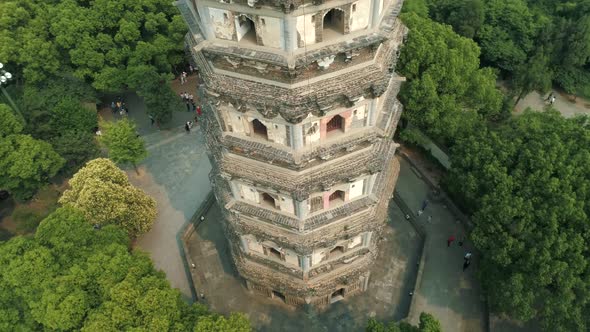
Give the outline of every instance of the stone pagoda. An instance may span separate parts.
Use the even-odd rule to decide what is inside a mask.
[[[397,145],[392,139],[403,108],[396,97],[403,78],[395,74],[395,64],[407,29],[398,18],[403,0],[181,0],[176,3],[189,27],[186,41],[203,83],[199,87],[204,113],[203,127],[213,169],[210,175],[216,197],[224,216],[223,224],[236,268],[252,292],[294,305],[311,304],[322,307],[366,290],[370,285],[370,267],[377,257],[380,234],[386,222],[388,206],[399,173],[399,164],[394,156]]]

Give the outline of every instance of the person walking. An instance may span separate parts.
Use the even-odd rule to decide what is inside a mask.
[[[547,102],[551,100],[553,96],[553,92],[551,92],[545,100]]]
[[[421,210],[425,210],[428,205],[429,202],[428,199],[425,199],[422,204],[422,206]]]
[[[465,260],[463,266],[463,271],[465,271],[469,266],[471,262],[469,261],[471,260]]]
[[[197,115],[199,116],[203,115],[202,114],[201,106],[197,106],[196,109]]]
[[[189,65],[189,72],[192,76],[194,69],[195,68],[191,65]]]
[[[187,74],[184,70],[181,74],[181,84],[182,86],[185,82],[186,84]]]
[[[194,96],[191,94],[189,94],[187,98],[188,102],[190,105],[188,112],[189,111],[195,110],[194,109],[195,104],[194,101]]]
[[[472,256],[472,253],[471,252],[467,252],[464,257],[464,260],[471,260]]]
[[[155,122],[155,121],[152,115],[148,115],[151,122],[151,126],[153,126]]]
[[[110,105],[113,114],[115,114],[117,109],[117,107],[115,101],[112,101],[111,103],[111,107]]]
[[[450,235],[448,239],[447,240],[447,247],[451,247],[450,246],[455,240],[455,239],[454,235]]]
[[[553,105],[556,99],[556,97],[554,96],[552,96],[550,101],[550,105]]]
[[[463,271],[464,271],[468,268],[471,263],[472,254],[471,252],[467,252],[464,257]]]
[[[429,215],[427,219],[428,223],[431,223],[432,221],[432,215]]]
[[[190,121],[187,121],[185,124],[185,131],[188,133],[190,133]]]

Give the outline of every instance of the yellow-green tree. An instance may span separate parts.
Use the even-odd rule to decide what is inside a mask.
[[[171,288],[163,272],[155,270],[147,254],[129,250],[129,240],[124,231],[114,224],[95,230],[80,211],[71,207],[62,207],[43,220],[34,236],[17,236],[6,242],[0,242],[0,331],[79,331],[92,332],[115,331],[139,331],[184,332],[196,331],[251,332],[250,324],[243,315],[233,314],[227,318],[211,312],[202,304],[190,305],[182,299],[179,289]]]
[[[110,159],[99,158],[89,162],[74,175],[70,182],[71,189],[65,191],[60,200],[62,204],[74,206],[82,211],[91,223],[100,225],[117,224],[127,231],[130,237],[135,237],[150,230],[156,216],[156,201],[141,190],[131,185],[126,174],[117,167]]]

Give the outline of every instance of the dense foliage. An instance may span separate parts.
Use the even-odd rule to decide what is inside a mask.
[[[10,108],[3,104],[0,105],[0,189],[8,190],[14,197],[20,200],[28,199],[43,185],[60,170],[65,161],[55,152],[50,144],[46,142],[32,138],[31,136],[22,134],[23,127],[22,123],[18,120]]]
[[[490,296],[492,308],[524,320],[540,319],[547,329],[553,331],[586,331],[590,326],[590,207],[590,123],[587,118],[565,119],[554,111],[543,113],[529,112],[511,121],[496,131],[484,130],[475,132],[458,142],[452,150],[452,168],[448,181],[448,188],[472,210],[475,228],[470,236],[482,253],[481,276]]]
[[[475,39],[482,48],[482,58],[485,64],[495,66],[510,78],[517,99],[533,90],[544,91],[555,81],[571,92],[559,77],[565,69],[579,78],[587,74],[590,45],[584,21],[588,16],[589,1],[566,2],[549,0],[530,2],[520,0],[498,1],[464,0],[408,0],[403,19],[411,29],[398,70],[408,77],[407,87],[402,89],[410,122],[450,148],[452,168],[444,183],[450,193],[472,216],[474,228],[470,236],[482,255],[480,277],[489,296],[491,310],[505,313],[516,319],[540,321],[547,331],[587,331],[590,327],[590,227],[588,198],[590,193],[590,120],[586,118],[565,119],[555,111],[540,113],[529,112],[502,123],[486,115],[486,105],[476,118],[473,112],[455,112],[459,130],[443,121],[448,100],[470,100],[471,96],[456,88],[437,94],[424,92],[451,85],[457,75],[446,71],[447,67],[458,68],[474,61],[474,52],[460,53],[454,50],[459,37],[430,21],[429,17],[451,24],[456,32]],[[454,51],[460,54],[449,61],[436,61]],[[429,72],[441,73],[440,81],[427,76]],[[415,68],[420,68],[421,76],[413,75]],[[574,85],[578,87],[585,81],[579,79]],[[505,100],[503,110],[511,109]],[[437,34],[430,33],[434,26]]]
[[[70,175],[87,161],[98,156],[99,152],[98,145],[94,137],[94,133],[98,123],[96,111],[88,107],[83,105],[71,95],[64,95],[58,102],[56,99],[55,104],[49,101],[44,101],[36,99],[44,104],[38,108],[27,113],[28,121],[26,129],[34,137],[49,142],[60,155],[66,160],[65,173]]]
[[[521,85],[525,80],[513,80],[516,76],[533,69],[530,64],[536,64],[534,70],[545,77],[542,84],[534,84],[533,89],[543,92],[547,89],[546,81],[557,83],[569,93],[590,95],[590,1],[585,0],[572,1],[568,0],[416,0],[410,1],[427,5],[431,18],[451,25],[457,33],[475,40],[482,47],[482,58],[486,64],[501,69],[511,81],[518,95],[529,88]],[[424,9],[419,11],[424,15]],[[412,7],[419,6],[413,3]]]
[[[147,152],[144,141],[137,133],[135,124],[127,119],[123,119],[113,123],[111,122],[102,124],[103,129],[103,134],[100,138],[100,142],[105,145],[108,150],[109,156],[114,162],[124,164],[132,164],[137,172],[137,163],[147,157]]]
[[[479,48],[473,41],[457,35],[449,27],[411,13],[404,15],[404,22],[411,30],[400,56],[398,67],[401,74],[407,78],[407,82],[402,87],[400,97],[406,110],[403,116],[416,126],[423,128],[431,135],[449,143],[463,132],[472,130],[482,118],[493,119],[499,117],[502,109],[502,94],[495,87],[495,76],[490,69],[479,67]]]
[[[117,224],[127,231],[132,238],[149,231],[156,217],[156,201],[141,190],[131,185],[126,174],[108,159],[100,158],[89,162],[75,174],[69,182],[71,188],[66,191],[60,199],[60,203],[73,206],[82,211],[88,220],[97,225]]]
[[[183,61],[183,43],[186,26],[172,2],[165,0],[148,0],[140,1],[126,0],[114,1],[106,0],[88,1],[78,0],[56,1],[28,0],[0,1],[0,40],[3,46],[0,50],[0,62],[7,63],[25,80],[27,85],[41,86],[60,78],[77,79],[83,84],[90,84],[94,89],[104,92],[118,92],[130,87],[144,97],[151,98],[158,96],[167,99],[172,91],[167,82],[171,77],[173,67]],[[158,120],[162,122],[169,119],[172,105],[160,105],[148,102],[148,111]]]
[[[44,220],[33,237],[16,237],[5,243],[0,243],[0,331],[31,331],[48,330],[71,331],[207,331],[246,332],[251,331],[248,320],[241,315],[233,314],[228,319],[208,312],[205,307],[197,304],[190,306],[182,299],[178,290],[170,287],[163,273],[155,270],[149,258],[141,253],[128,251],[129,241],[124,231],[113,225],[95,229],[88,222],[82,213],[69,206],[58,210]]]
[[[171,71],[173,65],[182,61],[183,39],[186,27],[176,8],[167,0],[145,0],[140,2],[129,0],[112,1],[106,0],[89,1],[75,0],[59,1],[15,0],[2,2],[0,6],[0,36],[3,46],[0,52],[0,61],[14,63],[18,65],[28,82],[39,82],[52,78],[62,71],[71,71],[76,77],[88,79],[97,90],[114,91],[127,84],[129,75],[141,67],[143,71],[147,65],[151,71],[167,76]]]
[[[391,322],[387,324],[378,321],[373,318],[369,319],[367,327],[365,332],[443,332],[439,321],[431,315],[427,313],[421,313],[419,320],[420,321],[418,326],[414,326],[406,322]]]

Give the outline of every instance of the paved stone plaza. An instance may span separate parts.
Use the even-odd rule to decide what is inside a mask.
[[[375,317],[381,320],[399,320],[406,316],[411,298],[409,294],[413,287],[417,271],[417,264],[421,240],[410,224],[404,219],[398,207],[392,203],[390,207],[390,219],[384,231],[384,238],[379,246],[379,255],[371,270],[370,286],[366,292],[334,304],[325,311],[315,316],[304,310],[296,310],[275,300],[255,296],[248,291],[234,269],[229,255],[227,243],[220,224],[221,216],[219,209],[215,204],[209,211],[206,219],[188,241],[190,259],[197,267],[192,271],[198,293],[205,293],[205,301],[213,310],[226,314],[234,311],[243,312],[248,315],[254,327],[261,331],[363,331],[368,317]]]
[[[556,98],[555,104],[552,106],[556,109],[565,117],[573,117],[577,115],[590,115],[590,101],[584,99],[580,97],[574,102],[569,98],[571,97],[557,90],[550,90],[555,94]],[[529,94],[522,99],[515,108],[515,113],[518,114],[525,110],[528,106],[534,110],[540,111],[546,108],[549,104],[545,101],[548,94],[542,95],[535,91]]]
[[[179,289],[185,297],[190,298],[190,290],[182,262],[176,236],[181,227],[189,220],[211,189],[208,175],[211,169],[206,153],[205,144],[201,129],[197,124],[189,134],[185,132],[183,124],[194,117],[193,113],[182,109],[174,113],[171,123],[161,130],[151,125],[142,99],[134,94],[128,94],[123,97],[130,109],[129,118],[137,124],[138,131],[146,142],[148,156],[139,166],[140,176],[132,168],[127,169],[130,181],[155,199],[157,203],[158,216],[151,231],[138,238],[136,246],[149,253],[156,267],[164,271],[172,286]],[[112,120],[114,115],[107,110],[100,113],[103,117]],[[118,114],[115,119],[121,118]]]
[[[133,170],[127,172],[132,183],[145,191],[157,201],[158,216],[152,230],[140,237],[137,242],[138,247],[148,252],[156,267],[166,272],[167,277],[173,287],[179,288],[186,297],[190,296],[190,291],[180,256],[180,252],[176,239],[176,235],[185,222],[188,221],[211,189],[208,176],[211,167],[205,152],[204,141],[198,127],[189,134],[185,133],[184,129],[176,131],[163,131],[151,134],[145,140],[152,142],[147,146],[149,153],[148,158],[141,164],[139,177]]]
[[[466,241],[463,247],[459,247],[456,242],[448,249],[446,241],[451,234],[458,240],[466,232],[461,224],[443,204],[431,201],[421,216],[417,218],[417,222],[422,224],[426,230],[427,236],[425,247],[425,261],[421,283],[417,287],[415,294],[415,303],[409,318],[412,323],[418,323],[418,319],[421,312],[427,312],[432,314],[440,321],[444,331],[461,332],[470,332],[485,331],[486,313],[482,295],[477,278],[478,258],[470,241]],[[397,190],[401,198],[415,214],[421,206],[431,189],[425,182],[417,171],[405,159],[400,158],[401,169],[398,181]],[[462,271],[463,257],[468,250],[474,253],[474,263],[464,272]],[[428,222],[428,216],[432,216],[432,221]]]

